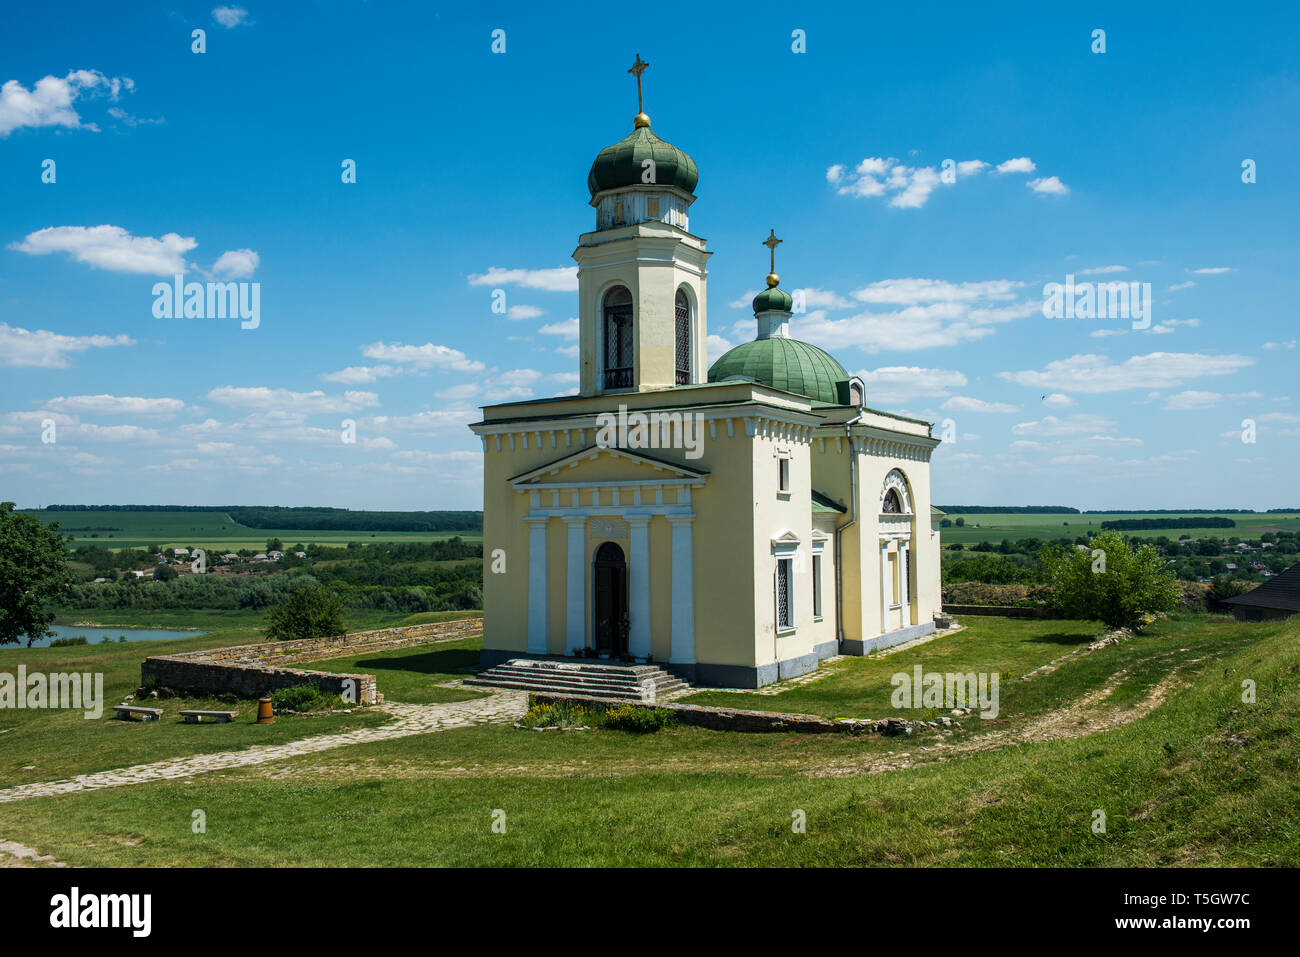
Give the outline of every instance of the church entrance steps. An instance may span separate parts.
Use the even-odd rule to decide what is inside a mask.
[[[584,660],[519,658],[506,661],[465,680],[465,685],[515,689],[546,693],[591,695],[634,702],[651,703],[687,690],[689,686],[675,675],[656,665],[595,662]]]

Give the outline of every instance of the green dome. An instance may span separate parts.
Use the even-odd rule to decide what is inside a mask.
[[[745,376],[765,385],[802,395],[829,404],[839,404],[835,383],[849,379],[848,373],[832,356],[816,346],[786,337],[771,337],[744,343],[730,350],[717,360],[709,370],[708,381],[716,382],[735,375]]]
[[[600,151],[592,165],[588,179],[588,187],[593,198],[601,191],[625,187],[642,185],[643,165],[644,159],[652,159],[655,164],[656,185],[677,187],[692,194],[698,181],[698,169],[690,156],[660,138],[646,126],[635,129],[630,135]]]
[[[776,286],[770,286],[758,294],[754,299],[752,304],[755,314],[773,310],[785,312],[790,312],[793,304],[792,297],[787,293]]]

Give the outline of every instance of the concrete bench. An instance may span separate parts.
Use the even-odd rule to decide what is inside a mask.
[[[123,705],[118,705],[113,707],[118,717],[124,720],[131,720],[131,715],[138,713],[143,721],[159,720],[162,714],[162,709],[137,706]]]
[[[238,711],[184,709],[179,712],[184,718],[186,723],[201,723],[203,718],[211,718],[220,723],[229,722],[238,716]]]

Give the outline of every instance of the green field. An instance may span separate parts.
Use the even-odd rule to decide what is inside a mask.
[[[999,542],[1003,539],[1038,538],[1044,539],[1073,538],[1099,532],[1103,521],[1131,519],[1192,518],[1190,514],[1132,513],[1043,514],[1021,513],[990,513],[968,514],[953,510],[944,516],[953,522],[959,517],[965,518],[965,527],[950,526],[941,530],[942,544],[966,544],[984,541]],[[1300,513],[1255,513],[1235,514],[1207,511],[1194,514],[1206,517],[1226,517],[1237,523],[1235,528],[1192,528],[1123,530],[1125,536],[1147,538],[1165,536],[1175,540],[1185,535],[1194,538],[1208,537],[1227,538],[1231,536],[1246,539],[1258,538],[1262,533],[1286,530],[1300,532]]]
[[[210,553],[246,549],[265,550],[268,539],[279,538],[287,547],[298,544],[344,546],[351,542],[431,542],[458,536],[468,542],[481,542],[481,532],[451,532],[354,531],[252,528],[236,523],[226,513],[181,511],[165,512],[18,510],[25,511],[47,522],[58,521],[61,529],[72,538],[71,547],[90,544],[108,548],[139,548],[148,546],[202,548]]]
[[[1244,624],[1226,617],[1198,615],[1162,621],[1145,634],[1097,649],[1088,648],[1099,628],[1085,622],[963,618],[967,629],[891,655],[838,662],[824,678],[767,696],[708,693],[711,698],[770,709],[884,717],[892,671],[980,668],[1003,673],[1002,708],[995,720],[966,719],[952,735],[923,730],[914,736],[747,734],[678,727],[645,736],[612,730],[538,734],[501,722],[363,744],[191,777],[0,803],[0,833],[58,861],[89,866],[585,866],[1296,866],[1300,861],[1300,753],[1294,746],[1300,719],[1300,621]],[[0,787],[122,766],[137,761],[374,725],[381,708],[330,717],[194,726],[180,724],[170,707],[161,724],[90,722],[59,711],[9,712],[0,726]],[[370,656],[390,701],[429,701],[432,686],[470,666],[473,642]],[[132,686],[142,648],[94,647],[32,650],[22,656],[30,668],[104,670],[114,695]],[[238,637],[228,633],[168,644],[193,647]],[[189,825],[194,808],[205,809],[207,833],[195,834]],[[506,833],[492,831],[494,808],[507,814]],[[1242,681],[1251,679],[1258,698],[1243,702]],[[806,816],[806,833],[790,827],[796,811]],[[1099,809],[1105,813],[1105,833],[1092,829]]]

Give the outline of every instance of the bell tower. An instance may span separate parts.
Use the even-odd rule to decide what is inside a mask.
[[[584,396],[665,388],[706,382],[706,303],[707,253],[705,241],[689,231],[689,210],[694,201],[699,171],[690,156],[653,134],[642,101],[642,75],[648,65],[638,55],[630,71],[638,85],[638,109],[632,134],[598,153],[588,177],[590,204],[596,211],[595,230],[582,235],[573,256],[578,265],[579,305],[580,394]]]

